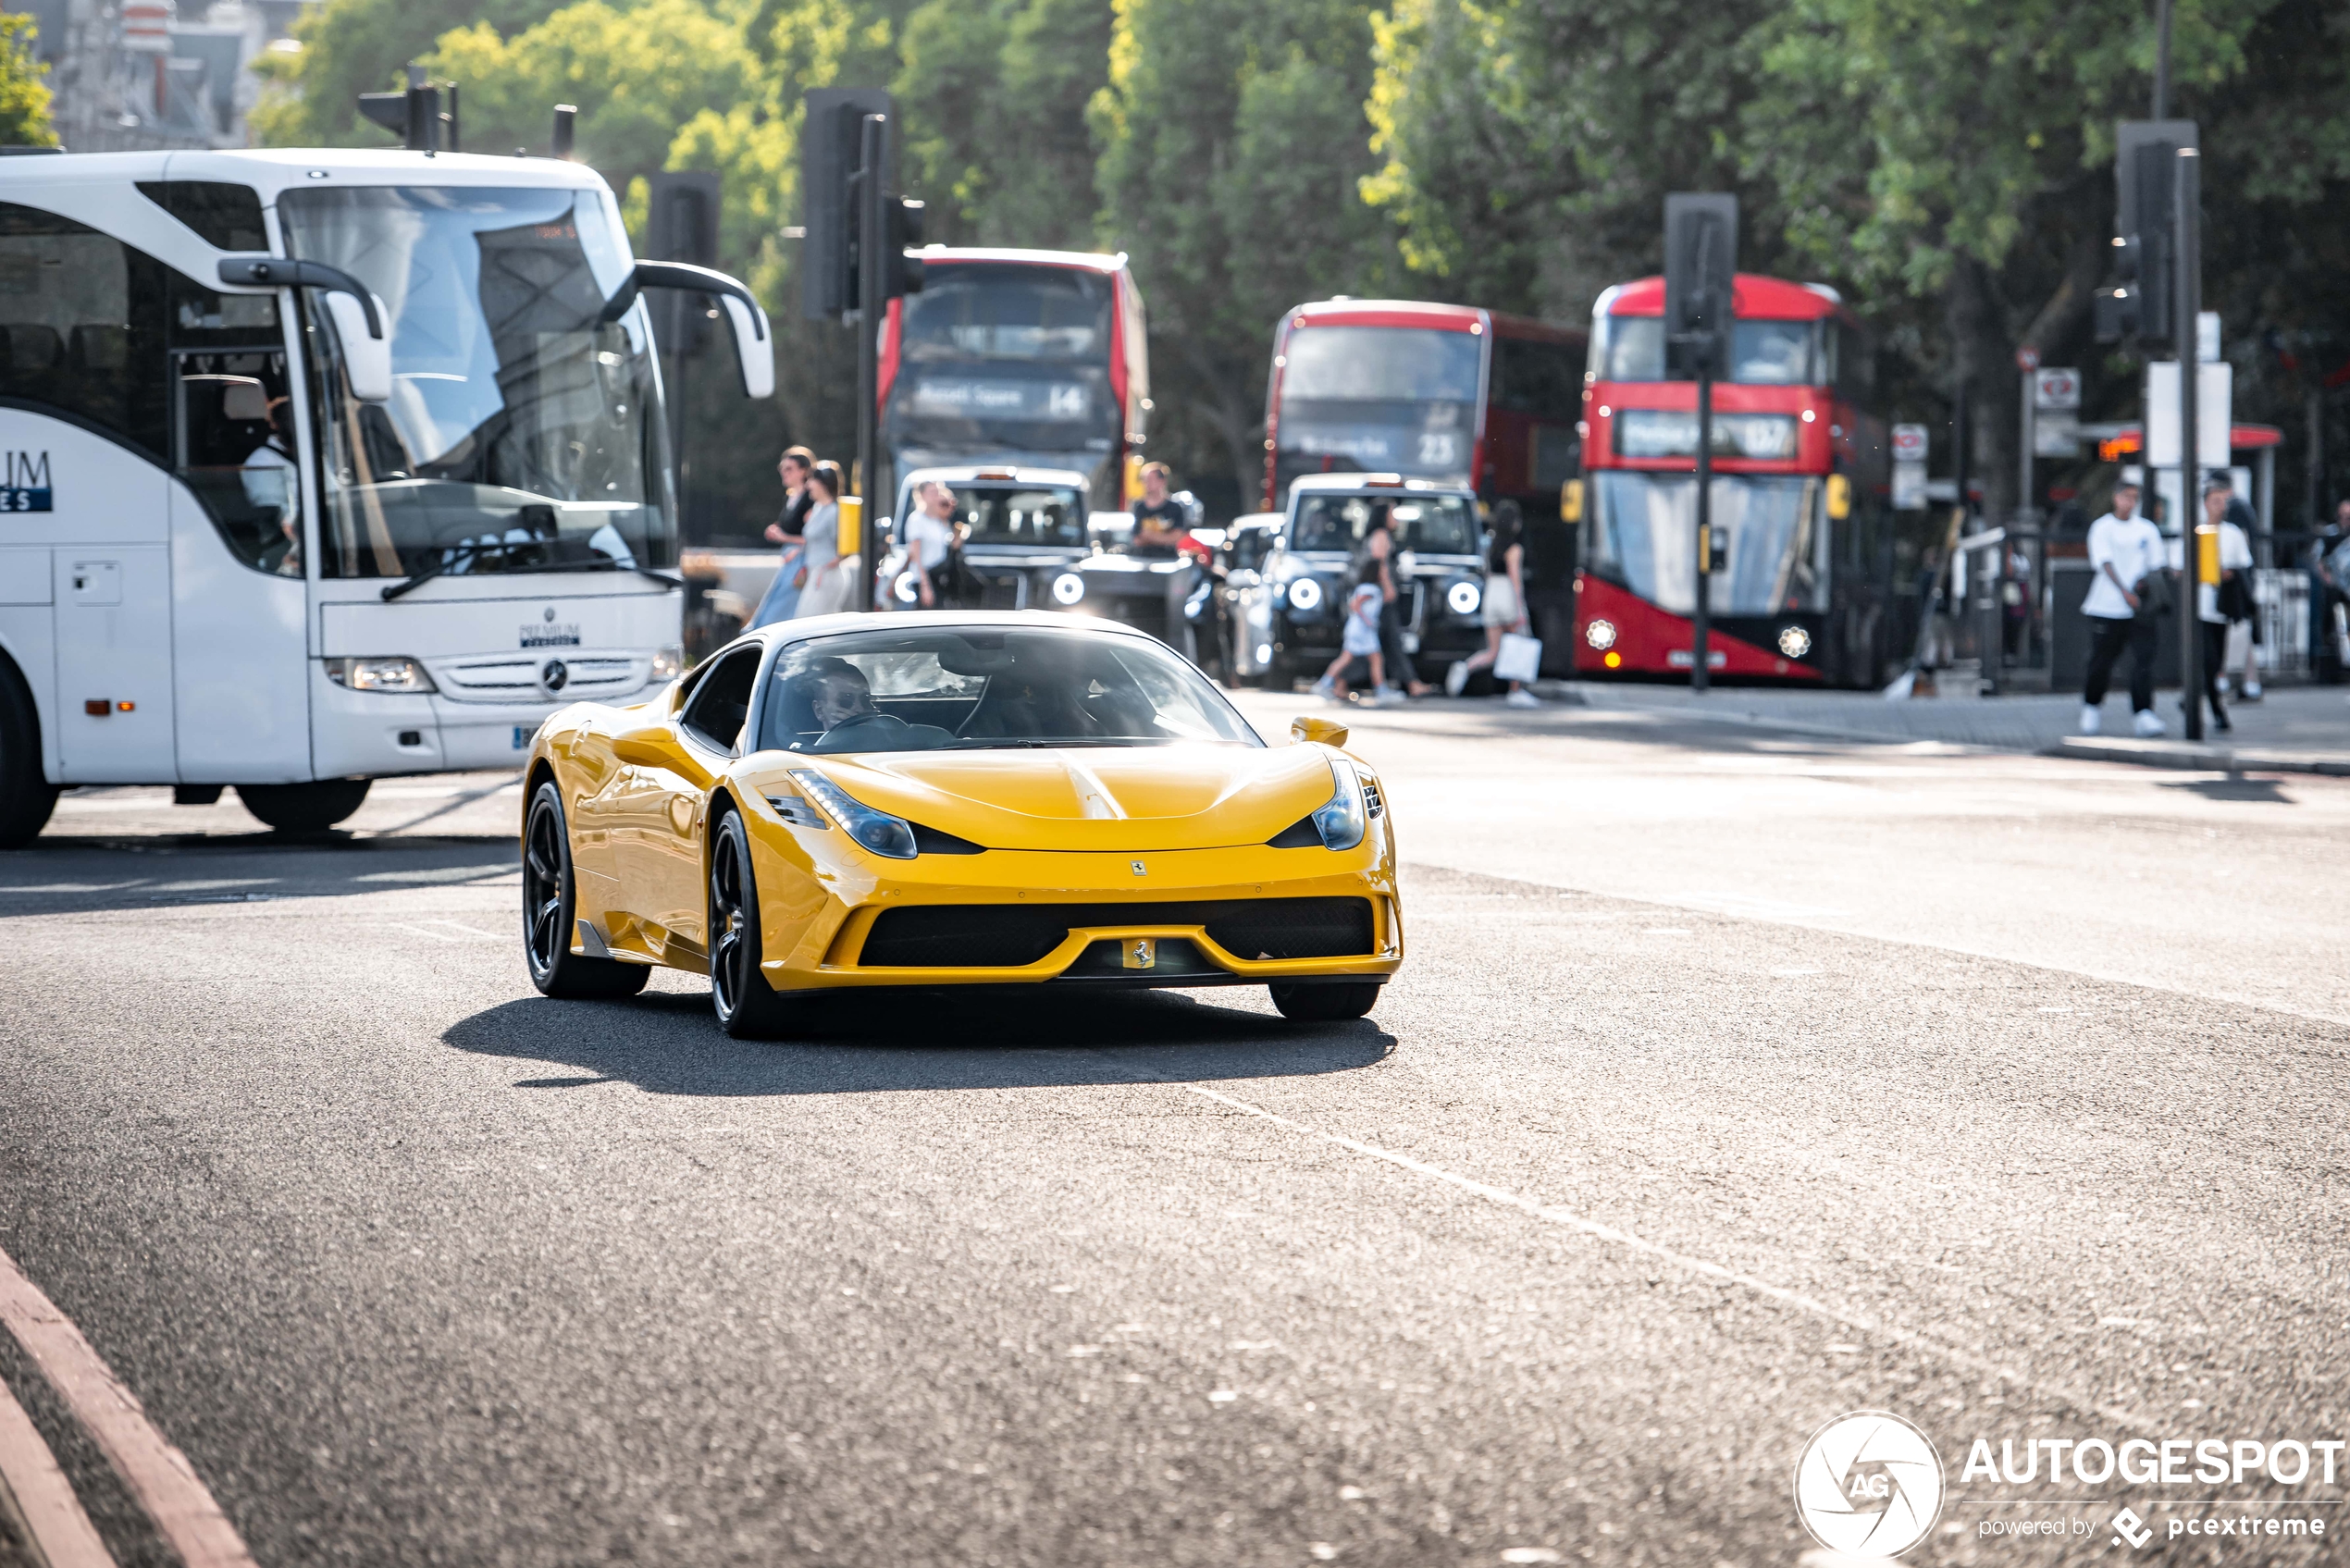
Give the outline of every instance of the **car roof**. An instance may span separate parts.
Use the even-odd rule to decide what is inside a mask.
[[[1084,490],[1088,482],[1084,475],[1073,470],[997,464],[967,464],[926,467],[910,472],[901,482],[900,488],[930,481],[960,484],[992,482],[1012,484],[1061,486]]]
[[[1399,475],[1381,473],[1339,473],[1299,475],[1292,481],[1292,490],[1366,494],[1401,491],[1411,494],[1436,494],[1473,498],[1474,492],[1465,485],[1406,478]]]

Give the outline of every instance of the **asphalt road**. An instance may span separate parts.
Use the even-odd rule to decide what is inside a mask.
[[[1940,1450],[1949,1492],[1919,1562],[2350,1562],[2333,1537],[2169,1538],[2173,1519],[2343,1516],[2350,1481],[2136,1486],[1960,1479],[1973,1440],[2350,1438],[2350,1166],[2343,1131],[2350,1073],[2350,781],[2209,777],[1923,747],[1861,747],[1670,716],[1437,704],[1359,714],[1355,747],[1382,768],[1406,864],[1407,965],[1367,1022],[1300,1029],[1249,992],[830,1006],[790,1044],[730,1043],[684,975],[627,1004],[550,1004],[530,992],[517,951],[513,785],[486,775],[381,785],[342,842],[281,846],[234,806],[173,809],[154,790],[69,796],[41,844],[0,863],[0,1249],[74,1323],[188,1461],[261,1563],[658,1564],[1825,1564],[1793,1506],[1796,1460],[1824,1421],[1864,1408],[1913,1420]],[[17,1340],[0,1332],[0,1368],[121,1563],[172,1562],[147,1514]],[[2157,1532],[2134,1553],[2108,1526],[2125,1503]],[[1268,735],[1303,703],[1249,699]],[[1994,1536],[2019,1519],[2085,1534]]]

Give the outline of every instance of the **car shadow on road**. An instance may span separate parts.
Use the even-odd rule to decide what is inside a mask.
[[[0,918],[77,913],[100,909],[266,901],[380,892],[391,887],[463,883],[511,876],[520,863],[515,841],[431,837],[359,838],[340,833],[302,839],[262,833],[238,836],[86,838],[43,837],[26,848],[0,856]]]
[[[534,996],[503,1004],[462,1019],[441,1037],[459,1051],[572,1068],[575,1075],[523,1079],[516,1088],[559,1091],[622,1080],[662,1095],[749,1096],[1239,1080],[1328,1074],[1372,1066],[1385,1059],[1397,1043],[1372,1020],[1305,1026],[1200,995],[1143,991],[1043,994],[1027,990],[1005,995],[872,993],[811,1001],[801,1034],[777,1042],[739,1042],[723,1034],[702,993],[655,992],[624,1002],[558,1002]]]

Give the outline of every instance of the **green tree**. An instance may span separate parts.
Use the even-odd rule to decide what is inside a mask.
[[[51,92],[44,79],[45,72],[32,56],[35,29],[31,16],[16,14],[0,16],[0,146],[49,146],[57,144],[50,117]]]
[[[557,0],[330,0],[296,22],[292,34],[295,51],[266,51],[254,64],[266,89],[251,117],[256,140],[268,146],[385,146],[387,132],[358,115],[357,94],[399,87],[403,66],[430,51],[442,33],[460,27],[485,25],[510,36],[557,10]],[[548,130],[542,123],[527,144],[543,149]],[[468,93],[481,84],[466,83]]]
[[[1107,83],[1092,106],[1104,236],[1130,252],[1150,308],[1156,451],[1198,475],[1220,468],[1247,504],[1263,486],[1262,400],[1274,326],[1290,306],[1335,292],[1381,293],[1403,271],[1385,223],[1364,203],[1359,184],[1369,172],[1370,7],[1345,0],[1296,0],[1274,6],[1240,0],[1119,0]]]

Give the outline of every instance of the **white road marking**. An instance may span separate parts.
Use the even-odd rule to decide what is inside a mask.
[[[2047,1400],[2059,1401],[2082,1412],[2094,1412],[2135,1430],[2146,1423],[2134,1412],[2099,1402],[2084,1392],[2040,1380],[1950,1340],[1840,1308],[1772,1281],[1674,1250],[1561,1207],[1456,1173],[1424,1160],[1301,1122],[1212,1089],[1150,1078],[1142,1080],[1169,1084],[1293,1133],[1349,1150],[1461,1190],[1543,1221],[1715,1280],[1735,1284],[1778,1303],[1867,1335],[1927,1352],[1961,1366],[2022,1386]]]
[[[444,943],[503,942],[507,938],[448,919],[434,919],[419,922],[393,921],[387,923],[394,929]],[[444,927],[449,929],[436,931],[433,927]]]
[[[255,1568],[246,1547],[184,1454],[150,1422],[138,1400],[116,1377],[78,1329],[19,1268],[4,1251],[0,1251],[0,1318],[97,1443],[186,1568]]]
[[[50,1568],[115,1568],[115,1563],[47,1445],[6,1385],[0,1381],[0,1487],[13,1501],[36,1559]]]

